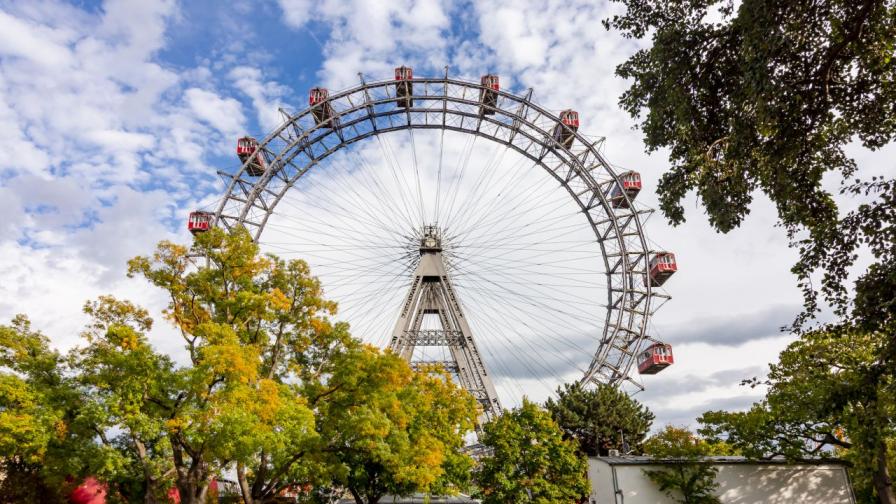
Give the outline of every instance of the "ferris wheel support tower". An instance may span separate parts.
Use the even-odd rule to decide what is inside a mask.
[[[389,346],[392,351],[414,365],[439,364],[457,376],[460,385],[474,396],[483,409],[479,425],[496,418],[502,411],[494,385],[486,369],[455,291],[452,286],[442,254],[442,244],[438,228],[434,226],[425,226],[420,244],[420,256],[409,291],[401,308]],[[446,347],[450,352],[451,361],[412,361],[415,348],[421,346]],[[442,329],[423,329],[423,322],[426,315],[436,316]]]

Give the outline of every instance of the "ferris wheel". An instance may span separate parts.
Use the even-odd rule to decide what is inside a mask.
[[[416,78],[409,67],[397,67],[394,79],[366,82],[335,94],[319,87],[309,90],[309,107],[295,114],[281,110],[283,123],[260,140],[247,136],[237,140],[238,166],[219,172],[228,186],[216,208],[191,213],[187,227],[196,234],[217,225],[228,230],[243,225],[263,248],[285,258],[304,258],[357,337],[400,353],[413,364],[440,363],[481,402],[486,418],[498,414],[503,404],[551,393],[562,381],[598,382],[643,389],[638,374],[655,374],[674,362],[670,347],[651,334],[650,317],[669,297],[660,287],[677,270],[674,254],[649,245],[643,225],[651,210],[635,201],[643,183],[638,172],[613,168],[600,152],[601,141],[583,135],[576,110],[551,111],[533,102],[531,89],[521,96],[501,89],[497,75],[484,75],[478,83],[447,76]]]

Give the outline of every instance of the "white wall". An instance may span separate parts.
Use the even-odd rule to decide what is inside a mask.
[[[588,479],[591,485],[592,490],[591,501],[601,504],[615,504],[614,497],[614,492],[615,488],[612,475],[612,467],[607,463],[593,459],[589,459],[588,464]]]
[[[716,464],[719,470],[716,480],[719,484],[717,494],[724,504],[855,504],[850,488],[845,467],[835,464],[823,465],[819,464],[789,465],[756,462],[748,464]],[[592,500],[597,504],[670,504],[676,502],[657,490],[657,486],[644,475],[644,469],[657,469],[658,465],[610,465],[600,459],[589,459],[589,478],[592,483]],[[612,481],[614,466],[616,482]]]

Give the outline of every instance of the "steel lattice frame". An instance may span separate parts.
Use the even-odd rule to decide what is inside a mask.
[[[643,230],[643,220],[651,211],[628,199],[628,208],[616,208],[609,202],[609,193],[620,179],[594,145],[577,133],[570,149],[552,139],[553,129],[560,123],[559,118],[531,101],[531,88],[524,97],[500,90],[493,115],[481,114],[480,91],[484,88],[478,83],[449,78],[413,78],[412,108],[396,107],[396,81],[361,82],[358,86],[330,96],[328,102],[334,111],[336,128],[316,124],[310,108],[286,117],[283,123],[258,143],[267,161],[265,174],[252,178],[246,170],[251,158],[235,173],[218,172],[229,186],[215,214],[215,224],[229,229],[242,225],[258,241],[270,216],[288,190],[309,170],[340,149],[377,134],[409,129],[443,129],[476,135],[511,148],[547,170],[571,195],[591,226],[602,252],[607,281],[608,307],[601,341],[581,382],[597,381],[617,385],[628,382],[641,389],[640,383],[629,375],[642,341],[654,339],[647,334],[649,316],[668,296],[645,283],[652,253]]]

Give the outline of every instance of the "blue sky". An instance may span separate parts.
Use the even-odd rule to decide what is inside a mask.
[[[0,321],[23,311],[62,348],[77,344],[83,301],[106,292],[133,299],[159,313],[165,302],[159,292],[123,276],[125,259],[149,251],[160,239],[189,240],[183,221],[190,209],[211,206],[224,190],[214,170],[234,168],[234,139],[247,132],[261,137],[279,122],[278,106],[294,112],[305,106],[308,88],[321,84],[336,90],[355,84],[360,71],[369,79],[389,78],[393,67],[403,63],[414,66],[416,75],[440,74],[446,64],[453,76],[475,79],[486,71],[500,73],[503,87],[519,91],[532,87],[536,101],[553,110],[574,106],[581,112],[585,133],[606,137],[605,154],[616,166],[640,170],[646,182],[641,202],[655,207],[654,187],[666,164],[664,152],[646,154],[633,120],[619,110],[616,102],[627,84],[613,75],[613,68],[641,46],[604,30],[600,23],[618,7],[600,1],[500,1],[477,3],[443,0],[346,0],[257,2],[163,1],[39,2],[0,2],[0,151],[0,242]],[[677,366],[648,383],[640,397],[657,412],[661,422],[688,424],[704,409],[746,407],[758,392],[737,386],[740,380],[760,373],[791,338],[776,331],[798,312],[800,297],[788,268],[795,259],[766,199],[758,197],[746,225],[724,237],[714,234],[691,198],[687,224],[671,229],[658,214],[649,220],[650,239],[678,253],[681,270],[668,286],[674,300],[654,319],[657,334],[676,343]],[[152,341],[175,355],[180,346],[170,327],[158,323]],[[886,153],[854,152],[863,166],[887,171]]]

